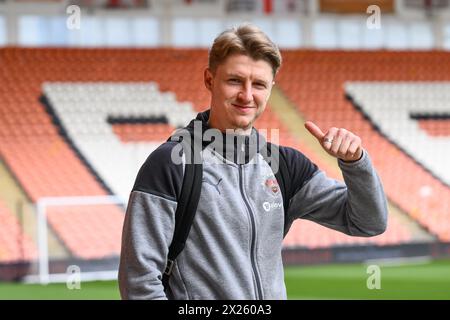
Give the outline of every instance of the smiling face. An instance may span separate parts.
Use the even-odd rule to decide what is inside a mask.
[[[223,132],[227,129],[242,129],[244,134],[250,134],[253,123],[261,114],[265,109],[273,84],[273,72],[269,63],[263,60],[254,60],[250,57],[242,54],[235,54],[228,57],[223,63],[219,64],[214,72],[206,68],[204,75],[205,85],[211,93],[211,110],[209,123],[210,127],[218,129]]]

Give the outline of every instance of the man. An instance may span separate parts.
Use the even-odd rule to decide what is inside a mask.
[[[216,38],[210,52],[208,68],[204,71],[204,84],[211,94],[211,109],[196,116],[203,130],[213,129],[221,131],[213,149],[207,141],[202,142],[203,179],[198,206],[185,248],[176,260],[167,288],[163,287],[162,276],[166,266],[168,250],[174,233],[175,213],[180,194],[186,157],[181,163],[173,160],[179,143],[174,141],[166,142],[153,152],[141,168],[130,196],[123,233],[119,280],[121,294],[123,299],[286,299],[281,251],[285,228],[298,218],[304,218],[353,236],[373,236],[383,233],[386,227],[387,209],[383,188],[359,137],[344,129],[332,128],[324,132],[312,122],[307,122],[306,127],[328,153],[338,159],[346,184],[330,179],[300,152],[291,148],[280,146],[278,151],[286,162],[289,172],[289,207],[285,208],[272,167],[260,151],[267,145],[252,125],[265,109],[281,60],[280,52],[267,36],[254,26],[244,25],[226,31]]]

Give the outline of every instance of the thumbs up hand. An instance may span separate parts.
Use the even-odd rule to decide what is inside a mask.
[[[362,157],[363,151],[361,138],[346,129],[333,127],[324,133],[317,125],[310,121],[305,122],[306,129],[317,139],[325,151],[332,156],[340,159],[346,162],[351,162],[359,160]]]

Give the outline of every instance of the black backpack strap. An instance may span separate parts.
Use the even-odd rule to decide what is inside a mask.
[[[191,228],[198,205],[201,190],[202,182],[203,168],[201,163],[197,164],[192,161],[189,163],[186,163],[184,167],[184,177],[175,215],[175,224],[174,235],[168,253],[166,267],[162,277],[162,281],[165,291],[168,287],[169,277],[171,276],[175,261],[178,256],[183,250]],[[192,154],[193,156],[194,148],[192,143]],[[192,156],[192,157],[192,160],[196,157]]]
[[[278,157],[271,157],[271,149],[272,144],[268,142],[267,145],[267,153],[268,157],[265,159],[272,167],[278,167],[278,170],[274,174],[280,187],[283,199],[284,217],[284,236],[287,232],[289,227],[287,214],[289,207],[289,202],[292,196],[292,192],[290,175],[286,159],[282,152],[281,153],[277,145],[278,151]],[[278,165],[274,164],[278,160]]]

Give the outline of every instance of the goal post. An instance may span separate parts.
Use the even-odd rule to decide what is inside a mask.
[[[54,207],[86,206],[107,205],[116,205],[125,208],[127,202],[119,196],[107,195],[109,196],[82,196],[60,197],[47,197],[41,198],[35,203],[36,211],[36,237],[38,254],[37,269],[37,275],[29,275],[24,278],[24,282],[33,283],[47,284],[51,282],[65,282],[71,274],[63,273],[51,274],[50,269],[49,247],[48,212],[49,208]],[[117,278],[117,270],[107,270],[99,271],[97,270],[93,272],[80,272],[81,281],[108,280]]]

